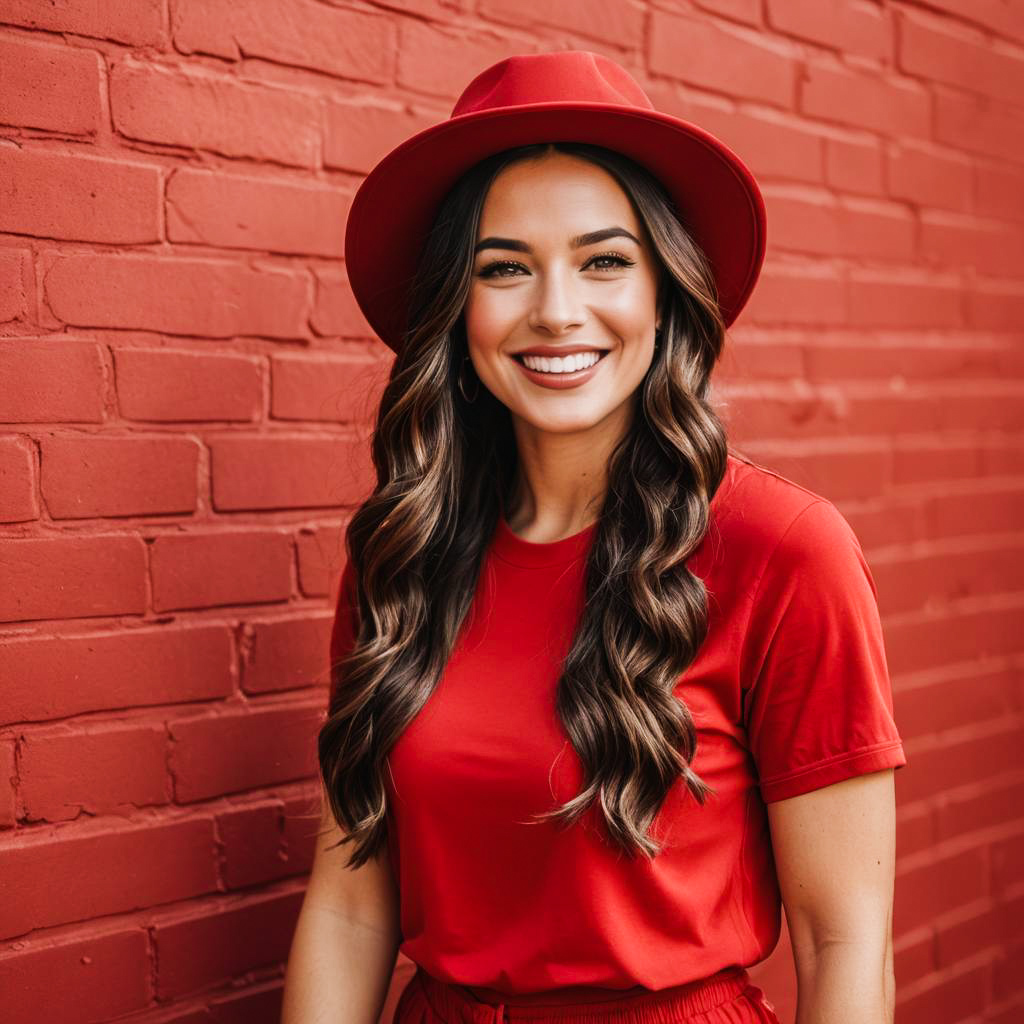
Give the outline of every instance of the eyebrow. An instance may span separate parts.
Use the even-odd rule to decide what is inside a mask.
[[[575,249],[595,244],[613,237],[622,237],[630,239],[640,247],[640,241],[630,232],[622,227],[614,226],[574,236],[570,241],[570,245]],[[531,247],[521,240],[490,236],[479,241],[474,248],[474,255],[487,248],[494,248],[510,250],[526,253],[532,252]]]

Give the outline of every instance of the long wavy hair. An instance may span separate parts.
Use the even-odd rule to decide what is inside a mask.
[[[536,817],[573,825],[597,800],[611,841],[628,855],[656,856],[662,848],[647,832],[673,784],[680,778],[701,806],[713,791],[689,766],[696,752],[696,730],[690,712],[673,691],[707,636],[706,586],[685,565],[710,526],[709,505],[725,474],[729,449],[722,423],[710,404],[710,376],[722,350],[725,332],[710,264],[681,221],[666,190],[654,176],[622,154],[591,144],[557,142],[511,148],[479,162],[456,183],[440,206],[412,282],[407,329],[378,408],[371,445],[377,481],[373,494],[353,512],[344,540],[354,570],[358,625],[353,647],[331,670],[331,699],[317,742],[324,791],[343,836],[337,845],[354,843],[350,868],[378,855],[387,839],[387,754],[431,696],[445,668],[473,600],[486,549],[512,491],[517,461],[511,414],[484,386],[474,402],[466,402],[456,383],[468,351],[463,312],[471,285],[474,246],[489,185],[506,166],[557,150],[592,162],[615,177],[644,223],[659,261],[660,344],[635,398],[638,413],[610,456],[607,490],[585,566],[585,605],[557,685],[556,710],[583,767],[583,789],[568,802]]]

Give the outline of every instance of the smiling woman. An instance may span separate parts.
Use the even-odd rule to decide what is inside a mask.
[[[838,1023],[891,1020],[887,933],[892,900],[892,770],[906,763],[895,724],[873,583],[854,534],[831,501],[733,452],[711,400],[711,377],[730,325],[753,288],[764,252],[764,208],[756,184],[738,157],[700,128],[658,112],[624,69],[595,53],[568,51],[502,60],[470,82],[449,120],[404,142],[370,173],[352,205],[346,243],[351,285],[366,316],[396,353],[372,440],[377,487],[352,517],[332,645],[332,692],[319,744],[327,820],[336,823],[337,845],[318,849],[310,918],[326,900],[376,936],[369,984],[377,993],[399,949],[419,968],[395,1010],[398,1024],[514,1018],[557,1021],[584,1013],[593,1024],[777,1022],[772,1006],[747,974],[778,942],[783,896],[798,925],[793,933],[807,1018]],[[811,817],[825,807],[830,836],[806,842]],[[323,962],[349,946],[334,936]],[[844,949],[824,951],[840,933]]]
[[[542,485],[547,493],[556,481],[570,482],[567,464],[587,475],[591,487],[603,488],[603,470],[608,456],[586,440],[586,426],[606,418],[609,434],[620,435],[627,429],[639,387],[650,366],[658,327],[657,302],[661,265],[640,218],[615,176],[599,165],[551,146],[540,155],[507,165],[492,181],[481,214],[480,231],[485,237],[475,245],[474,279],[464,308],[469,356],[482,383],[513,414],[518,452],[536,452],[541,436],[572,435],[554,450],[544,445],[555,478]],[[587,231],[594,223],[614,226]],[[608,244],[614,238],[620,248],[610,251]],[[499,254],[521,253],[517,261]]]

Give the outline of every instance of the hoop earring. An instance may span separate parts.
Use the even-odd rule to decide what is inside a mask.
[[[479,378],[477,378],[477,386],[472,398],[467,395],[464,386],[464,378],[463,374],[464,364],[470,360],[468,354],[464,359],[463,367],[460,367],[457,384],[459,389],[467,403],[471,403],[475,402],[479,395]]]

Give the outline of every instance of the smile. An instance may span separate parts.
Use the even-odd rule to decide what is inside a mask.
[[[577,387],[589,381],[597,372],[608,351],[595,351],[587,353],[578,353],[564,359],[557,359],[520,355],[512,357],[528,380],[543,387],[558,389]],[[567,364],[573,369],[566,370],[562,368]]]

